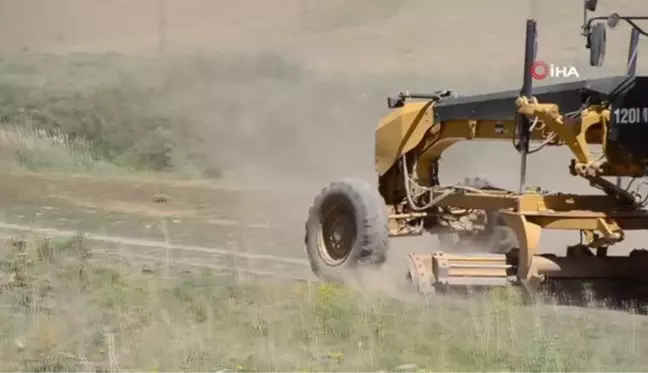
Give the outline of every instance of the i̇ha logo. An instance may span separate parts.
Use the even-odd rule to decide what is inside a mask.
[[[573,76],[580,77],[580,76],[575,66],[560,66],[552,64],[548,64],[544,61],[538,60],[532,64],[531,69],[531,73],[532,77],[536,80],[542,80],[548,77],[557,78],[555,77],[566,78]]]

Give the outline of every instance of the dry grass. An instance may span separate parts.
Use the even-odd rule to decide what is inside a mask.
[[[0,363],[4,370],[25,371],[224,371],[370,371],[393,370],[438,371],[622,371],[642,370],[648,363],[648,347],[643,336],[648,330],[647,319],[631,314],[592,310],[575,313],[573,309],[548,306],[521,307],[510,294],[497,293],[467,301],[439,298],[425,302],[400,302],[383,294],[362,292],[349,288],[319,284],[246,281],[212,272],[181,273],[167,277],[152,270],[143,271],[126,263],[111,263],[95,259],[80,239],[65,241],[30,241],[29,245],[12,243],[2,259],[2,291],[0,295]]]
[[[114,165],[93,156],[90,144],[82,138],[71,139],[68,135],[55,130],[49,132],[41,129],[18,126],[6,126],[0,129],[0,159],[8,166],[15,166],[32,171],[51,171],[81,173],[103,173],[108,172],[113,173],[120,170]]]
[[[73,137],[56,129],[44,129],[30,126],[12,125],[2,125],[0,129],[0,164],[5,171],[27,172],[54,175],[58,174],[67,176],[84,175],[93,177],[106,176],[115,178],[162,179],[170,181],[176,179],[185,180],[194,178],[196,174],[190,169],[185,169],[162,173],[149,169],[144,164],[137,167],[128,167],[116,164],[99,155],[94,151],[92,143],[83,137]]]

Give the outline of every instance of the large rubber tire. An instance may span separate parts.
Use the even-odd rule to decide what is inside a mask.
[[[489,225],[486,232],[486,237],[482,237],[478,240],[475,240],[470,237],[463,236],[458,233],[442,233],[438,234],[439,241],[445,250],[461,252],[467,250],[482,250],[491,253],[506,253],[512,249],[518,247],[518,241],[513,230],[504,223],[503,219],[495,212],[488,212],[488,217]],[[490,189],[500,189],[486,179],[478,177],[464,179],[459,185],[467,186],[473,188],[481,190]]]
[[[333,182],[323,188],[314,200],[306,224],[305,246],[312,270],[320,279],[331,282],[343,282],[346,276],[361,265],[380,266],[385,262],[389,244],[388,214],[384,200],[375,188],[363,180],[346,179]]]

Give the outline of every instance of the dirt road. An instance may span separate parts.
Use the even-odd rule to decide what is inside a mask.
[[[294,206],[295,195],[283,201],[271,192],[255,191],[243,192],[191,183],[121,180],[106,180],[87,178],[23,175],[5,175],[1,184],[0,231],[8,235],[22,235],[30,232],[52,236],[73,236],[80,232],[101,251],[120,253],[133,259],[150,259],[165,262],[169,259],[177,264],[201,265],[224,269],[231,266],[260,274],[269,273],[282,277],[306,279],[312,278],[303,253],[303,223],[304,211]],[[165,203],[155,202],[164,194]]]
[[[311,281],[316,280],[309,267],[303,245],[305,219],[314,191],[309,190],[282,192],[270,190],[243,190],[204,183],[125,179],[102,179],[86,177],[54,176],[27,174],[8,174],[2,176],[0,187],[0,238],[23,237],[32,234],[54,237],[72,237],[82,233],[97,256],[120,256],[132,263],[150,266],[157,263],[162,267],[205,267],[228,273],[233,271],[240,275],[258,276]],[[370,282],[384,281],[383,290],[402,284],[406,273],[405,250],[430,251],[436,247],[433,236],[428,239],[401,239],[394,243],[389,263],[379,273],[369,273]],[[160,195],[165,195],[165,203],[155,202]]]

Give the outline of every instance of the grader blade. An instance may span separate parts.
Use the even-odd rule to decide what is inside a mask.
[[[437,289],[472,287],[487,287],[504,286],[517,283],[516,270],[516,260],[512,255],[496,254],[452,254],[440,252],[422,254],[412,253],[408,254],[408,276],[417,290],[423,294],[435,294]],[[543,282],[549,279],[554,280],[578,280],[585,282],[605,280],[618,281],[631,280],[638,281],[648,279],[648,253],[644,250],[635,250],[628,256],[611,256],[599,257],[595,256],[563,257],[552,255],[537,255],[532,258],[531,263],[532,270]]]
[[[509,263],[507,256],[502,254],[474,254],[458,255],[440,252],[421,254],[412,253],[408,255],[409,276],[415,287],[424,294],[434,293],[437,288],[441,287],[445,288],[455,286],[474,286],[479,287],[502,286],[514,281],[513,265]]]
[[[560,279],[578,279],[586,281],[593,280],[640,280],[648,278],[648,257],[643,250],[635,250],[628,256],[612,256],[598,257],[593,255],[585,257],[561,257],[550,255],[536,255],[532,260],[532,266],[534,271],[540,276],[545,278]]]

